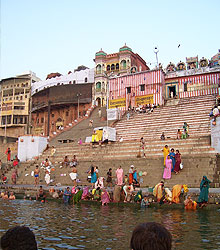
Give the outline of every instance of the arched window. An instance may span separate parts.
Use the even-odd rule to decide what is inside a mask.
[[[126,69],[126,60],[122,60],[121,63],[121,67],[122,69]]]
[[[119,70],[119,63],[117,63],[116,66],[116,70]]]
[[[101,65],[99,63],[96,67],[96,73],[99,74],[101,73]]]
[[[97,82],[96,85],[96,91],[101,91],[101,82]]]
[[[115,65],[113,63],[111,66],[111,70],[115,70]]]
[[[107,65],[107,71],[110,71],[110,65]]]
[[[85,77],[85,84],[88,80],[87,77]]]

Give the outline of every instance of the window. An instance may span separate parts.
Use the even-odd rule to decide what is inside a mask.
[[[116,66],[116,70],[119,70],[119,63],[117,63]]]
[[[187,92],[187,82],[184,82],[184,92]]]
[[[110,65],[107,65],[107,71],[110,71]]]
[[[76,81],[74,79],[73,84],[76,84]]]
[[[27,95],[25,95],[25,98],[27,98]]]
[[[44,123],[44,118],[42,116],[41,121],[41,123]]]
[[[96,84],[96,88],[97,90],[101,90],[101,82],[97,82]]]
[[[69,115],[69,112],[67,110],[66,112],[66,117],[70,116]]]
[[[89,81],[88,80],[86,76],[85,78],[85,82]]]
[[[39,124],[39,118],[37,118],[37,124]]]
[[[140,91],[145,91],[145,84],[141,84],[143,85],[140,85]]]
[[[115,65],[113,63],[111,66],[111,70],[115,70]]]
[[[122,60],[121,63],[121,67],[122,69],[126,69],[126,60]]]
[[[127,94],[131,93],[131,87],[127,87],[126,90],[127,88]]]
[[[53,117],[54,117],[54,114],[50,115]]]
[[[20,100],[23,100],[23,98],[24,97],[20,96]]]
[[[96,68],[96,73],[99,74],[101,73],[101,65],[99,63]]]

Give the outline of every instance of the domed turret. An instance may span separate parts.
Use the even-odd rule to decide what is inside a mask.
[[[119,49],[119,52],[127,51],[131,51],[132,53],[132,49],[127,46],[125,42],[125,45]]]
[[[97,52],[96,52],[95,56],[106,56],[107,55],[102,49],[101,47],[101,50]]]

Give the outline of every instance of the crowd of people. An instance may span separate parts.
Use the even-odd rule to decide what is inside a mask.
[[[19,160],[16,154],[14,157],[12,157],[11,152],[12,152],[10,148],[8,147],[5,152],[7,158],[7,162],[5,163],[3,163],[0,159],[0,174],[1,178],[0,180],[0,184],[7,184],[8,182],[8,177],[6,175],[7,172],[10,171],[11,171],[11,182],[12,184],[16,184],[17,179],[18,175],[19,164]]]
[[[181,154],[178,149],[177,151],[176,149],[176,154],[174,148],[169,149],[168,145],[165,145],[162,151],[164,156],[164,166],[163,179],[171,179],[172,174],[170,173],[174,172],[175,174],[179,174],[181,170],[182,168],[183,170],[183,164],[181,158]]]

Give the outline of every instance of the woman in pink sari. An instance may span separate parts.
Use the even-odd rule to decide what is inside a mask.
[[[101,194],[101,198],[102,206],[105,205],[107,205],[110,201],[109,195],[107,191],[104,189],[103,190]]]
[[[117,183],[118,186],[122,186],[123,182],[123,170],[120,165],[119,167],[116,171]]]
[[[172,160],[171,160],[169,155],[168,155],[165,162],[164,172],[163,175],[163,179],[171,179],[172,162]]]

